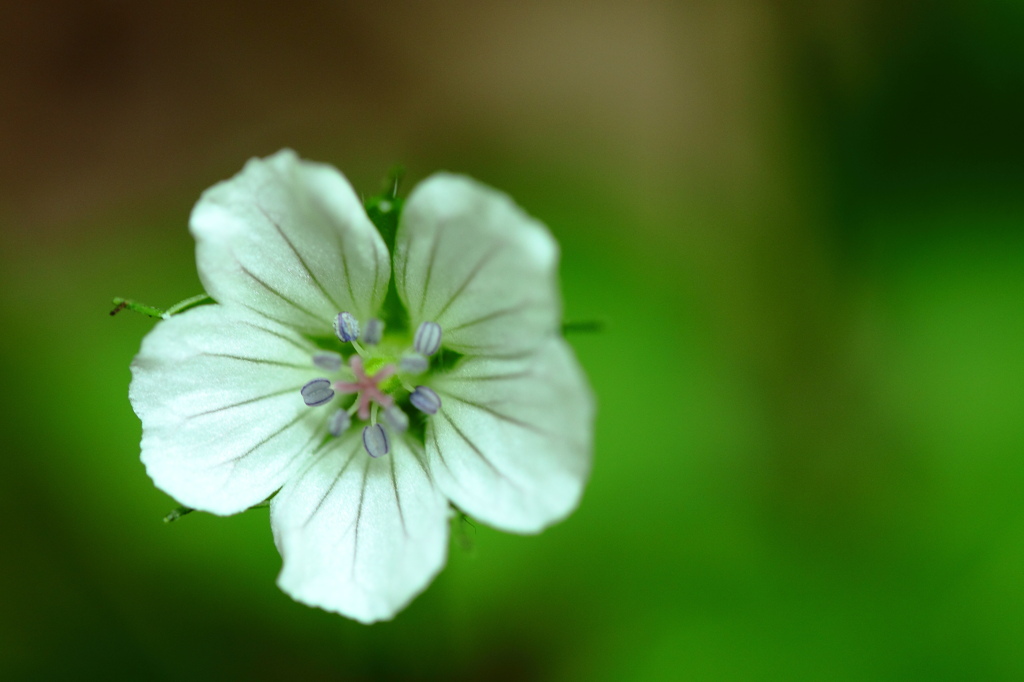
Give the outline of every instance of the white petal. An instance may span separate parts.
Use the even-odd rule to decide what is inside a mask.
[[[219,303],[238,304],[307,333],[327,335],[338,312],[347,311],[364,321],[376,313],[384,298],[390,275],[387,249],[347,180],[332,166],[301,160],[289,149],[263,159],[251,159],[239,174],[208,189],[194,208],[189,225],[197,242],[197,265],[206,291]]]
[[[565,517],[576,507],[590,469],[594,407],[591,391],[569,347],[562,339],[552,339],[535,353],[520,359],[465,358],[453,371],[430,384],[441,398],[441,409],[428,419],[426,439],[428,460],[434,480],[453,503],[471,516],[500,529],[514,532],[531,533]]]
[[[393,433],[391,453],[375,459],[365,453],[360,435],[352,431],[343,438],[330,441],[300,474],[290,481],[271,502],[271,521],[275,539],[284,561],[277,585],[297,600],[368,623],[389,619],[425,588],[445,563],[448,531],[447,502],[431,482],[422,461],[421,451]]]
[[[537,348],[559,326],[561,314],[557,278],[558,247],[545,227],[524,213],[508,196],[465,177],[438,173],[417,186],[404,206],[396,242],[395,267],[397,291],[410,313],[412,330],[425,321],[437,322],[443,329],[443,346],[468,354],[510,355]]]
[[[145,337],[140,352],[133,361],[129,398],[142,423],[142,460],[157,486],[185,505],[219,514],[233,514],[265,499],[285,482],[315,445],[315,431],[326,422],[328,408],[306,408],[299,391],[304,383],[322,371],[312,365],[313,348],[301,337],[262,318],[214,305],[199,307],[161,322]]]

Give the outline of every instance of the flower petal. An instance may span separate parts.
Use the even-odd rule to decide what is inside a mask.
[[[197,263],[200,277],[208,293],[221,304],[240,305],[307,333],[327,335],[338,312],[346,311],[365,321],[375,314],[384,299],[390,275],[387,248],[367,216],[360,201],[344,176],[332,166],[300,160],[292,150],[283,150],[267,159],[251,159],[239,174],[208,189],[192,211],[190,226],[197,243]]]
[[[157,486],[185,505],[222,515],[234,513],[267,499],[304,460],[303,456],[314,448],[317,428],[326,422],[325,408],[307,408],[300,393],[301,386],[319,371],[312,364],[313,349],[303,338],[260,317],[210,304],[161,321],[144,339],[140,352],[133,361],[129,398],[142,423],[142,460]]]
[[[577,505],[591,464],[591,439],[594,408],[592,394],[570,348],[561,338],[552,339],[534,353],[518,359],[465,358],[452,372],[431,383],[441,400],[440,410],[428,419],[426,438],[428,461],[433,479],[450,500],[469,515],[502,530],[525,533],[536,532],[569,514]]]
[[[545,227],[524,213],[508,196],[465,177],[447,174],[435,174],[417,186],[404,206],[396,242],[395,267],[397,291],[410,313],[412,330],[425,320],[439,323],[443,331],[443,346],[468,354],[510,355],[530,350],[542,344],[559,326],[561,311],[556,275],[559,248]]]
[[[368,623],[391,618],[428,585],[445,563],[448,531],[446,500],[433,485],[422,462],[420,448],[394,433],[391,453],[376,459],[366,455],[359,433],[350,431],[344,438],[329,441],[301,473],[290,481],[271,502],[271,521],[276,543],[284,561],[277,585],[296,600]]]

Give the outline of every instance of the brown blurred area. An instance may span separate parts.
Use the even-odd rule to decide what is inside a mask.
[[[546,157],[553,147],[585,175],[596,164],[637,197],[638,208],[693,181],[707,188],[733,187],[738,194],[793,165],[776,159],[778,127],[787,125],[778,103],[781,34],[809,30],[840,77],[849,82],[864,78],[867,31],[865,3],[765,3],[746,0],[677,3],[652,0],[633,2],[376,3],[228,1],[208,2],[57,0],[40,3],[8,3],[0,31],[0,93],[4,102],[0,128],[0,208],[14,229],[50,228],[118,201],[232,171],[242,159],[287,145],[337,161],[370,154],[385,160],[430,157],[445,145],[490,144],[516,156]]]
[[[412,73],[380,37],[381,22],[358,10],[335,10],[336,3],[290,4],[266,2],[71,2],[11,3],[2,29],[4,114],[0,130],[6,160],[2,165],[3,204],[22,228],[58,225],[127,197],[159,192],[161,186],[204,175],[202,169],[221,160],[234,167],[244,158],[287,144],[305,146],[354,126],[364,130],[366,117],[387,118],[399,103],[400,93]]]

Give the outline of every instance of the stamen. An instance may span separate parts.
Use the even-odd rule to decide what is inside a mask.
[[[342,362],[342,355],[329,351],[322,351],[315,354],[312,359],[315,366],[326,371],[335,372],[340,369]]]
[[[376,318],[372,318],[367,323],[362,335],[362,341],[368,345],[376,345],[381,340],[385,326],[384,322]]]
[[[337,437],[347,430],[351,423],[350,415],[344,409],[340,409],[328,420],[328,429],[332,436]]]
[[[442,330],[439,324],[435,322],[422,322],[419,326],[414,337],[414,346],[415,350],[423,355],[428,356],[433,355],[440,348],[442,335]]]
[[[428,387],[420,385],[416,387],[409,397],[410,403],[415,407],[424,413],[432,415],[436,413],[440,407],[441,401],[437,393]]]
[[[364,448],[371,457],[377,458],[388,453],[390,448],[388,437],[384,429],[380,424],[364,427],[362,435]]]
[[[397,431],[402,432],[407,431],[409,424],[409,417],[398,407],[393,405],[384,410],[384,416],[390,426]]]
[[[319,378],[311,381],[303,386],[300,392],[306,405],[312,407],[322,405],[328,402],[334,397],[335,393],[331,387],[330,380],[323,378]]]
[[[429,366],[429,361],[424,356],[414,353],[402,357],[399,364],[403,372],[416,375],[421,374],[426,371]]]
[[[350,342],[359,338],[359,324],[355,317],[347,312],[342,312],[338,314],[334,324],[336,334],[341,341],[346,342]]]

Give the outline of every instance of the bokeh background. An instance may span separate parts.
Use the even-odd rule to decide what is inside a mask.
[[[1021,680],[1024,675],[1024,7],[1015,0],[689,0],[394,3],[60,0],[4,3],[0,28],[0,375],[2,379],[0,674],[4,679],[889,680]],[[201,190],[283,145],[342,168],[360,193],[374,194],[393,163],[406,165],[408,184],[440,168],[464,172],[507,191],[560,239],[567,319],[605,321],[604,332],[571,337],[601,403],[593,477],[578,513],[540,536],[523,538],[467,525],[471,548],[452,545],[448,569],[394,622],[367,627],[294,603],[273,585],[279,564],[264,509],[225,519],[196,513],[168,526],[160,518],[177,504],[153,487],[137,458],[140,427],[127,402],[128,364],[153,321],[129,314],[107,316],[113,295],[166,306],[200,291],[186,219]]]

